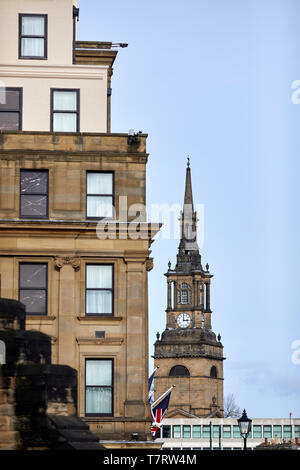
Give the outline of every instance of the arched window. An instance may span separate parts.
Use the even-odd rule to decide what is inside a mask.
[[[213,378],[217,378],[217,370],[215,366],[212,366],[210,372],[210,377]]]
[[[190,286],[186,283],[182,283],[181,286],[180,304],[190,304],[191,302],[191,290]]]
[[[169,376],[177,377],[184,376],[190,376],[189,370],[184,366],[180,365],[175,365],[177,366],[172,367],[169,373]]]

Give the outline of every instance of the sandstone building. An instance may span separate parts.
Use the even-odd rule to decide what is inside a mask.
[[[203,269],[197,241],[197,215],[194,209],[190,165],[188,160],[183,210],[181,214],[181,238],[178,251],[176,267],[172,270],[170,262],[166,275],[168,288],[166,316],[166,328],[161,337],[158,333],[154,352],[155,366],[159,367],[155,376],[155,396],[158,397],[173,385],[168,414],[169,417],[184,417],[191,416],[205,417],[210,416],[221,417],[223,413],[223,349],[220,336],[216,337],[211,324],[210,285],[212,276],[209,271],[208,263]]]
[[[145,204],[147,151],[145,135],[114,134],[110,132],[110,108],[112,67],[117,53],[111,43],[76,41],[76,32],[79,13],[76,0],[1,0],[0,5],[0,182],[0,296],[21,301],[26,307],[26,328],[43,332],[52,338],[52,363],[66,364],[78,371],[78,413],[102,439],[123,439],[137,432],[144,439],[150,430],[150,416],[148,402],[148,333],[147,278],[152,266],[150,246],[157,229],[143,219],[138,225],[139,237],[129,237],[127,226],[134,216],[129,217],[119,202],[122,196],[129,206]],[[114,222],[108,227],[107,219]]]

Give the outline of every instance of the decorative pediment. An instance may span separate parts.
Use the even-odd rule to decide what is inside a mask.
[[[166,418],[197,418],[199,417],[182,409],[178,408],[169,411],[166,416]]]

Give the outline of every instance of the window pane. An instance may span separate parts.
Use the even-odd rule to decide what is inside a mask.
[[[53,131],[56,132],[77,132],[77,115],[72,113],[54,113],[53,116]]]
[[[253,428],[253,438],[261,438],[262,436],[262,430],[260,425],[254,425]]]
[[[112,314],[112,291],[99,290],[101,291],[88,290],[86,293],[86,314]]]
[[[273,429],[274,437],[277,435],[278,438],[282,438],[282,426],[280,425],[274,425]]]
[[[40,38],[22,38],[21,45],[21,56],[24,57],[44,57],[45,53],[44,47],[45,45],[44,39]]]
[[[87,272],[86,288],[112,288],[112,272],[113,267],[109,265],[87,265],[87,269],[86,274]]]
[[[20,290],[20,302],[25,304],[27,314],[46,314],[46,290]]]
[[[77,111],[77,92],[73,91],[54,91],[53,96],[53,107],[54,111]]]
[[[113,202],[112,197],[103,196],[88,196],[87,199],[87,217],[95,217],[100,218],[102,217],[109,218],[113,217],[113,205],[112,207]]]
[[[219,438],[220,432],[220,426],[215,426],[214,424],[213,429],[213,437],[215,438]]]
[[[171,436],[171,426],[167,425],[163,426],[162,427],[162,437],[165,438],[170,438]]]
[[[282,437],[287,438],[291,438],[292,436],[292,427],[289,425],[285,425],[284,428],[284,436]]]
[[[241,436],[240,432],[239,427],[238,425],[234,425],[233,428],[233,438],[240,438]]]
[[[191,426],[187,425],[185,426],[183,426],[183,438],[190,438],[191,436]]]
[[[48,190],[48,172],[26,171],[21,171],[21,194],[47,194]]]
[[[295,438],[298,437],[296,438],[300,438],[300,425],[295,425],[294,432],[295,430]]]
[[[19,113],[11,112],[0,112],[0,130],[10,130],[15,131],[19,130]]]
[[[45,19],[44,17],[36,16],[23,16],[22,19],[22,37],[23,35],[32,36],[44,36],[45,34]]]
[[[174,425],[173,428],[173,438],[181,438],[181,426],[179,425]]]
[[[263,428],[263,437],[266,438],[272,438],[272,426],[266,425]]]
[[[87,387],[86,392],[86,414],[112,414],[112,390],[109,388]]]
[[[21,208],[20,213],[21,217],[47,217],[47,196],[22,195],[21,198]]]
[[[86,360],[86,385],[111,386],[112,384],[112,360]]]
[[[14,111],[12,110],[19,111],[20,103],[20,91],[18,90],[9,90],[4,88],[1,90],[0,101],[0,110],[7,110]]]
[[[200,438],[201,436],[201,426],[199,425],[200,426],[196,425],[198,426],[193,426],[192,429],[192,434],[193,438]]]
[[[20,267],[20,288],[46,288],[47,278],[47,265],[43,264],[21,264]]]
[[[210,426],[206,425],[203,425],[203,438],[209,438],[210,436]]]
[[[110,173],[88,173],[87,176],[87,194],[93,194],[98,195],[96,194],[106,195],[104,194],[111,195],[113,192],[113,175]]]
[[[227,425],[224,425],[223,428],[223,438],[231,438],[231,426]]]

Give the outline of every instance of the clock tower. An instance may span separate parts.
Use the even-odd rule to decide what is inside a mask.
[[[205,417],[210,416],[223,417],[223,348],[220,335],[216,336],[212,329],[211,321],[210,288],[212,275],[209,271],[209,264],[203,269],[197,239],[197,215],[194,209],[192,190],[190,163],[188,159],[183,210],[180,217],[181,233],[181,238],[178,250],[176,266],[173,270],[169,261],[167,274],[167,295],[166,328],[162,335],[158,333],[154,351],[155,366],[159,367],[155,375],[155,399],[164,393],[171,385],[176,385],[172,392],[167,416],[194,416]]]

